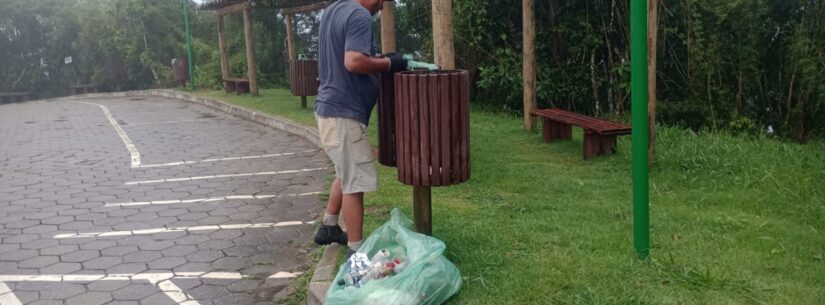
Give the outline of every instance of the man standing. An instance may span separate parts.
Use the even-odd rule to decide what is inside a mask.
[[[338,0],[328,6],[322,16],[319,37],[319,71],[320,85],[315,107],[319,133],[323,148],[334,164],[336,178],[331,187],[326,212],[321,226],[315,236],[315,242],[322,245],[333,243],[348,244],[349,253],[357,252],[362,242],[363,216],[363,193],[376,191],[378,187],[377,174],[371,147],[367,134],[367,126],[378,96],[378,79],[376,73],[384,71],[395,72],[405,70],[408,62],[395,52],[381,57],[375,57],[375,47],[371,16],[380,11],[384,0]],[[348,230],[345,234],[338,224],[340,213]]]

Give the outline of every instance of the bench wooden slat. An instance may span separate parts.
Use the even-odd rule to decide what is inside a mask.
[[[223,78],[224,90],[227,93],[235,92],[238,96],[239,95],[250,92],[250,84],[249,80],[245,79],[237,78]]]
[[[616,137],[622,135],[631,134],[631,127],[620,123],[600,119],[559,109],[542,109],[529,112],[533,116],[538,116],[543,118],[543,137],[545,142],[550,142],[556,140],[568,140],[572,138],[571,125],[575,125],[584,128],[583,143],[583,151],[584,159],[588,160],[594,156],[608,154],[615,152],[616,148]]]
[[[628,134],[632,131],[629,126],[619,123],[600,119],[586,116],[558,109],[543,109],[531,111],[531,115],[543,117],[561,122],[567,124],[579,126],[583,128],[588,129],[600,134],[612,134],[617,135],[624,134]]]
[[[0,104],[19,102],[27,101],[31,99],[33,93],[29,92],[2,92],[0,95]]]

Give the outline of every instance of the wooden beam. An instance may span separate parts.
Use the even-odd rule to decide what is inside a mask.
[[[319,10],[325,8],[332,1],[324,1],[322,2],[294,7],[282,9],[281,13],[284,15],[290,15],[294,14],[310,12]]]
[[[648,136],[649,140],[649,158],[648,160],[649,168],[652,168],[655,160],[655,141],[656,121],[655,116],[656,112],[657,90],[657,78],[656,74],[657,70],[657,58],[658,14],[658,2],[661,0],[648,0],[648,35],[647,39],[648,55],[647,62],[648,60],[648,110],[649,132]]]
[[[530,112],[536,109],[536,66],[535,47],[536,31],[534,7],[534,0],[523,0],[523,100],[524,122],[526,130],[533,130],[535,123],[534,117],[530,115]]]
[[[217,15],[218,34],[218,38],[220,57],[221,69],[222,77],[222,81],[228,77],[228,65],[226,51],[225,35],[224,24],[224,15]]]
[[[222,16],[227,14],[244,10],[250,9],[251,7],[247,1],[227,6],[216,10],[215,13],[218,16]]]
[[[382,47],[381,52],[385,54],[392,52],[396,52],[396,35],[395,26],[396,24],[394,10],[395,5],[393,1],[383,1],[383,8],[381,14],[381,39]]]
[[[243,10],[245,38],[247,55],[248,72],[248,76],[250,84],[250,92],[253,96],[258,94],[257,82],[256,77],[256,64],[254,50],[255,42],[254,44],[253,28],[251,12],[251,8],[247,8]]]
[[[435,55],[435,63],[444,69],[455,69],[455,61],[453,39],[453,12],[451,0],[432,0],[433,28],[433,36]]]
[[[295,60],[297,59],[295,43],[294,28],[292,15],[285,15],[285,20],[287,35],[288,57],[289,60]]]

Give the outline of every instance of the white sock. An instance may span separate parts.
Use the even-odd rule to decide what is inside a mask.
[[[353,251],[355,251],[357,252],[360,248],[363,242],[363,239],[362,241],[352,242],[348,242],[348,248]]]
[[[325,212],[325,214],[322,222],[324,226],[325,225],[330,226],[338,225],[338,221],[339,215],[332,215]]]

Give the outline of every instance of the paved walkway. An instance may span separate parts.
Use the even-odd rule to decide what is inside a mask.
[[[233,304],[267,304],[289,292],[287,288],[307,262],[306,251],[318,214],[323,209],[317,198],[329,170],[323,153],[305,140],[190,103],[155,97],[124,97],[0,105],[0,305],[37,304],[95,305]]]

